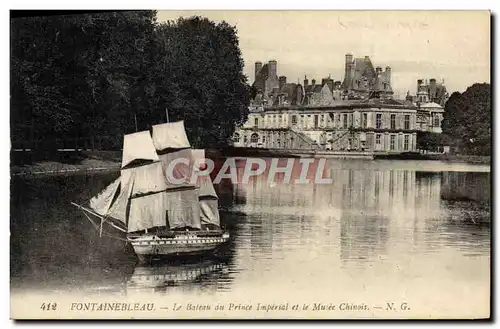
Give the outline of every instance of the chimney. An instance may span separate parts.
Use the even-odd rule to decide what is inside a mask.
[[[377,66],[376,69],[376,73],[377,75],[382,73],[382,68],[379,66]]]
[[[348,52],[345,56],[345,60],[346,64],[348,64],[352,63],[353,59],[353,55],[349,53]]]
[[[434,99],[432,98],[436,97],[436,79],[433,78],[429,80],[429,96],[431,97],[431,101],[434,101]]]
[[[365,61],[369,61],[370,60],[369,56],[364,56],[364,59]]]
[[[269,78],[274,79],[272,78],[277,78],[277,61],[275,60],[270,60],[269,63]],[[274,81],[276,81],[275,79]]]
[[[312,85],[315,85],[316,81],[317,80],[313,79],[311,81]]]
[[[308,80],[306,75],[305,74],[304,81],[304,87],[308,85]]]
[[[262,62],[258,61],[256,62],[255,63],[255,78],[256,80],[259,73],[262,68]]]
[[[346,85],[350,85],[350,81],[352,77],[351,70],[352,65],[353,67],[353,55],[349,53],[345,55],[345,69],[344,80]]]
[[[282,87],[286,84],[286,76],[280,76],[279,79],[279,88],[281,91]]]
[[[392,71],[390,66],[386,66],[385,71],[386,79],[389,84],[391,83],[391,73]]]

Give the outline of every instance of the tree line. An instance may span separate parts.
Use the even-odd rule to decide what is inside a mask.
[[[442,126],[443,134],[424,132],[420,132],[417,136],[418,149],[432,150],[444,145],[451,146],[456,153],[475,155],[491,155],[491,85],[487,83],[475,83],[469,87],[462,93],[458,92],[454,92],[447,101],[445,105]]]
[[[56,16],[11,18],[11,140],[86,139],[92,141],[106,139],[108,147],[118,148],[122,146],[123,134],[149,129],[151,125],[166,122],[167,111],[169,121],[184,120],[189,138],[194,147],[213,147],[224,146],[232,135],[236,126],[246,121],[250,99],[247,78],[243,73],[243,63],[236,28],[225,22],[217,23],[201,17],[180,18],[176,21],[158,22],[156,11],[128,11]],[[49,142],[44,147],[50,148],[55,146]]]

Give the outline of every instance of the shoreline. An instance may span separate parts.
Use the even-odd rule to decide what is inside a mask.
[[[121,151],[74,151],[72,152],[60,152],[56,154],[15,154],[11,153],[10,176],[42,176],[120,171]],[[206,157],[213,159],[219,159],[229,157],[277,157],[286,158],[319,157],[345,159],[351,159],[361,158],[354,153],[350,157],[348,152],[330,156],[322,152],[306,151],[300,154],[295,153],[285,150],[279,150],[236,148],[212,149],[206,150]],[[367,161],[386,160],[405,161],[436,161],[482,165],[491,165],[491,156],[456,155],[446,154],[436,154],[402,153],[393,155],[381,154],[376,154],[370,158],[362,158]]]

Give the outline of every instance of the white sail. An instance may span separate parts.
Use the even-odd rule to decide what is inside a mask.
[[[171,229],[189,227],[201,229],[201,225],[200,210],[199,206],[197,190],[193,188],[190,189],[172,190],[167,191],[167,196],[168,222]]]
[[[90,200],[90,208],[94,210],[98,214],[102,216],[108,215],[107,213],[118,190],[120,183],[120,177],[119,177],[109,185],[101,192]]]
[[[166,226],[167,222],[167,204],[168,206],[166,191],[132,198],[130,201],[130,208],[128,226],[128,232],[132,232],[159,227]]]
[[[164,175],[165,173],[166,183],[168,188],[178,188],[183,187],[194,186],[195,184],[191,183],[191,177],[193,169],[193,164],[192,149],[184,149],[177,151],[163,154],[159,155],[163,167]]]
[[[159,159],[157,154],[149,131],[142,131],[137,133],[129,134],[124,136],[123,150],[122,163],[122,168],[130,164],[135,161],[139,160],[143,160],[158,161]]]
[[[130,169],[125,169],[121,171],[120,184],[120,191],[118,196],[115,201],[111,206],[109,210],[107,215],[121,221],[125,224],[127,224],[127,210],[132,192],[134,183],[134,172]]]
[[[124,175],[134,172],[134,186],[131,197],[133,197],[144,194],[157,193],[155,192],[165,191],[167,187],[164,172],[162,167],[162,163],[158,161],[159,162],[155,162],[131,168],[125,171]]]
[[[133,182],[133,187],[130,196],[130,206],[128,218],[128,231],[133,232],[159,226],[164,226],[168,223],[166,216],[168,204],[166,197],[166,190],[167,186],[164,177],[162,163],[158,161],[124,170],[122,170],[122,178],[126,181],[132,178]]]
[[[203,224],[212,224],[220,227],[220,220],[218,208],[218,196],[214,188],[213,183],[209,175],[199,175],[197,181],[197,185],[199,189],[199,194],[200,210],[201,220]],[[205,150],[201,149],[193,149],[193,156],[195,163],[195,170],[202,170],[199,168],[197,168],[198,164],[204,163],[205,159]]]
[[[189,140],[188,140],[184,125],[184,121],[176,121],[178,122],[166,123],[152,126],[152,135],[153,143],[157,151],[162,151],[168,149],[178,149],[189,148],[190,146]]]
[[[200,210],[201,220],[203,224],[212,224],[218,226],[220,226],[220,220],[218,208],[218,200],[216,199],[200,199]]]
[[[198,175],[197,181],[197,185],[199,188],[199,194],[200,198],[208,197],[219,198],[213,186],[213,183],[209,175]],[[205,159],[205,149],[193,149],[192,154],[194,165],[194,170],[200,172],[199,164],[204,163]]]

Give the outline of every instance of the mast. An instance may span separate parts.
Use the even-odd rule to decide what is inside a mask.
[[[165,177],[167,198],[166,199],[168,211],[168,224],[171,229],[192,228],[201,229],[200,211],[198,199],[198,190],[195,184],[190,184],[190,179],[192,170],[193,160],[191,147],[185,130],[183,121],[176,121],[152,126],[152,135],[153,143],[162,165]],[[176,161],[175,165],[172,161]]]
[[[150,133],[145,131],[124,135],[122,164],[119,179],[106,188],[101,194],[91,200],[91,207],[97,212],[120,221],[127,227],[128,232],[146,230],[158,226],[166,226],[167,219],[166,185],[163,172],[162,164],[155,150]]]

